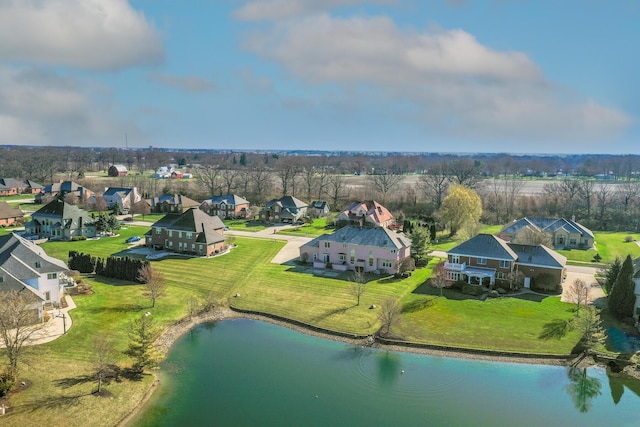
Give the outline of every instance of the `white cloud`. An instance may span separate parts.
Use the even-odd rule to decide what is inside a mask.
[[[234,12],[234,16],[238,19],[248,21],[273,20],[277,20],[324,11],[339,7],[352,6],[363,3],[370,3],[387,4],[394,3],[396,0],[254,0],[248,2]]]
[[[207,92],[215,90],[216,86],[211,81],[194,75],[186,76],[181,76],[165,73],[154,73],[149,77],[153,80],[166,85],[188,92]]]
[[[142,140],[143,134],[136,126],[114,116],[111,107],[109,91],[101,86],[92,85],[72,78],[59,76],[39,69],[10,67],[0,67],[0,126],[3,130],[0,134],[0,144],[33,145],[47,145],[108,146],[119,145],[125,132]]]
[[[546,81],[540,68],[525,54],[517,51],[498,51],[482,44],[472,35],[460,29],[423,31],[399,28],[388,17],[333,17],[326,13],[275,22],[265,30],[253,32],[245,40],[245,48],[266,59],[273,61],[302,82],[328,88],[341,87],[345,92],[354,86],[385,96],[390,114],[400,109],[405,117],[449,134],[491,138],[561,138],[577,140],[584,138],[605,138],[629,125],[631,120],[624,112],[573,96]],[[413,106],[408,114],[407,102]]]
[[[132,9],[127,0],[0,0],[0,60],[52,65],[62,65],[94,70],[111,70],[124,68],[138,64],[159,63],[163,58],[164,54],[161,40],[154,26],[148,22],[143,14]]]

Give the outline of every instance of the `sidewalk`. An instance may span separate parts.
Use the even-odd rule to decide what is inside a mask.
[[[71,328],[72,324],[72,319],[68,312],[77,307],[71,296],[65,295],[65,300],[67,304],[66,308],[50,310],[47,312],[50,314],[51,318],[43,328],[35,332],[26,343],[28,345],[37,345],[52,341],[58,338]]]

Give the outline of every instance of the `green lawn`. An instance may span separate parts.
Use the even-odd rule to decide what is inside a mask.
[[[464,239],[457,235],[453,237],[449,237],[448,232],[438,232],[436,241],[431,243],[430,250],[446,251],[445,252],[451,249],[462,242]],[[499,225],[483,225],[481,229],[480,228],[480,233],[493,234],[497,234],[503,227]]]
[[[263,230],[268,227],[264,223],[257,221],[250,221],[239,219],[234,220],[223,220],[224,224],[232,230],[244,231],[251,232],[255,232]]]
[[[602,258],[601,263],[610,263],[614,261],[617,256],[623,259],[630,253],[633,259],[640,257],[640,246],[635,242],[626,242],[625,237],[630,235],[636,239],[640,236],[629,233],[621,232],[594,232],[596,244],[596,249],[584,250],[558,250],[559,253],[567,257],[568,260],[584,262],[591,262],[597,252]]]
[[[93,286],[94,294],[74,297],[78,308],[71,312],[74,324],[67,335],[37,348],[37,362],[24,368],[23,375],[34,382],[32,388],[10,400],[16,410],[3,420],[3,425],[20,425],[63,424],[72,426],[91,425],[112,425],[138,402],[151,381],[114,383],[106,388],[116,395],[111,399],[99,399],[89,395],[93,385],[85,382],[69,385],[88,373],[94,336],[111,336],[119,352],[125,348],[128,340],[126,330],[130,321],[148,310],[163,325],[169,325],[187,314],[187,302],[193,297],[201,300],[211,297],[223,304],[277,315],[337,331],[370,335],[378,329],[377,310],[368,309],[373,303],[379,307],[387,297],[398,297],[405,308],[402,323],[394,332],[410,340],[436,344],[543,353],[568,353],[578,340],[576,333],[562,327],[572,315],[572,305],[561,303],[557,297],[547,297],[538,302],[524,299],[504,298],[482,302],[472,299],[459,298],[460,294],[445,290],[449,298],[438,298],[422,291],[431,272],[429,267],[415,271],[411,277],[402,280],[391,277],[371,276],[359,307],[350,292],[349,272],[335,278],[317,277],[301,267],[272,264],[271,260],[285,244],[281,241],[236,237],[237,246],[228,254],[213,258],[174,258],[154,261],[152,265],[164,273],[168,286],[167,295],[158,300],[155,308],[151,309],[149,301],[142,297],[142,286],[99,278],[86,278]],[[123,242],[126,237],[143,234],[148,228],[132,226],[122,230],[120,237],[74,242],[52,242],[42,245],[49,254],[65,260],[70,249],[102,257],[120,253],[129,246]],[[119,364],[126,365],[130,361],[120,353]]]
[[[0,201],[4,201],[8,202],[10,201],[21,200],[34,199],[35,195],[31,194],[17,194],[19,195],[4,196],[0,196]]]
[[[306,223],[303,225],[293,228],[280,231],[277,233],[279,234],[308,237],[317,237],[323,234],[329,234],[335,231],[335,227],[326,225],[326,218],[318,218],[314,219],[312,223]]]

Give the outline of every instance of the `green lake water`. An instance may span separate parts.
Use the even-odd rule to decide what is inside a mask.
[[[179,340],[162,366],[161,383],[157,392],[132,424],[136,426],[490,426],[640,426],[640,383],[609,378],[603,368],[569,370],[563,367],[489,362],[374,350],[312,337],[267,323],[238,319],[198,326]]]

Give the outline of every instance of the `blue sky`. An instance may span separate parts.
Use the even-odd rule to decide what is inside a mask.
[[[640,66],[640,2],[633,0],[484,0],[0,0],[0,144],[98,146],[129,147],[352,150],[381,151],[554,153],[639,153],[640,85],[636,84]]]

